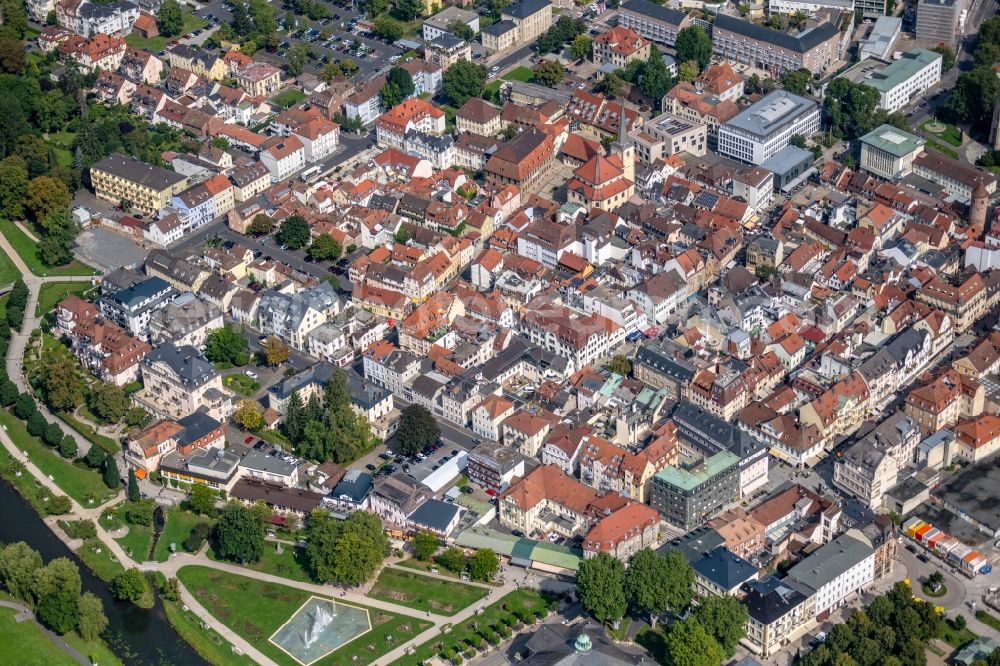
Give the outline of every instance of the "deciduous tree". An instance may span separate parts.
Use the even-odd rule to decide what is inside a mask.
[[[448,548],[434,558],[436,563],[448,570],[454,573],[459,573],[464,569],[466,562],[466,558],[461,548],[452,546]]]
[[[591,39],[585,34],[578,34],[573,40],[570,45],[570,51],[574,59],[579,60],[585,58],[590,54],[591,48]]]
[[[289,357],[289,348],[283,341],[275,336],[269,336],[262,347],[264,355],[265,361],[270,367],[275,367],[287,361]]]
[[[389,544],[378,517],[366,511],[353,512],[343,521],[333,518],[327,511],[317,510],[311,516],[306,531],[307,548],[306,554],[310,569],[316,579],[325,582],[336,582],[347,585],[357,585],[365,582],[373,576],[389,553]]]
[[[310,233],[308,225],[305,219],[299,215],[292,215],[285,219],[282,223],[276,237],[278,243],[291,249],[296,250],[306,246],[309,242],[310,238]]]
[[[417,404],[411,404],[402,411],[399,427],[397,432],[398,452],[408,456],[416,454],[425,447],[435,443],[440,436],[440,428],[433,416],[425,407]]]
[[[188,500],[188,508],[195,513],[203,515],[212,515],[215,511],[215,505],[218,498],[217,493],[207,486],[200,484],[194,484],[191,489]]]
[[[701,70],[707,67],[711,60],[712,46],[711,40],[702,28],[696,24],[681,29],[678,33],[675,46],[678,62],[695,61]]]
[[[43,567],[43,561],[39,553],[23,542],[15,542],[4,547],[0,544],[0,582],[12,597],[34,606],[33,588],[35,572]]]
[[[624,589],[625,583],[624,567],[621,561],[602,551],[597,556],[584,560],[580,565],[577,578],[577,594],[587,612],[600,622],[606,623],[623,617],[627,608]]]
[[[608,365],[608,369],[612,372],[620,375],[626,377],[631,373],[632,367],[631,363],[628,358],[622,355],[613,356]]]
[[[544,86],[553,87],[562,81],[565,75],[564,66],[557,60],[543,60],[533,69],[535,82]]]
[[[696,619],[690,618],[673,625],[667,635],[666,642],[666,651],[672,666],[720,666],[724,657],[722,649],[715,640]]]
[[[445,95],[455,107],[461,107],[470,97],[481,97],[483,94],[487,73],[486,67],[466,60],[459,60],[448,68],[443,75],[442,88]]]
[[[108,626],[108,620],[103,611],[102,601],[95,595],[86,591],[78,600],[77,608],[78,616],[77,631],[84,640],[95,641]]]
[[[413,539],[414,556],[419,560],[426,561],[436,552],[439,546],[440,542],[438,537],[432,533],[421,531],[416,534]]]
[[[241,401],[234,415],[234,421],[246,430],[253,432],[262,427],[263,423],[263,413],[258,403],[253,400],[246,399]]]
[[[129,407],[130,403],[122,388],[112,382],[102,382],[91,392],[90,408],[102,420],[109,423],[117,423],[123,418]]]
[[[250,509],[238,504],[230,504],[224,511],[215,528],[215,542],[218,555],[223,559],[244,563],[258,561],[263,554],[264,540],[264,525]]]
[[[183,13],[179,3],[175,0],[164,0],[160,7],[157,22],[159,33],[166,37],[172,37],[180,34],[183,28]]]
[[[153,596],[151,587],[142,572],[136,568],[130,568],[116,576],[111,582],[111,590],[117,599],[124,601],[129,601],[142,608],[153,607]]]
[[[317,261],[321,261],[338,259],[341,255],[343,251],[342,246],[327,233],[321,234],[313,241],[308,250],[309,257]]]
[[[245,365],[249,360],[246,340],[237,327],[232,325],[226,325],[221,328],[212,330],[207,337],[205,351],[205,358],[214,363],[229,363],[236,366]]]
[[[708,634],[712,636],[722,649],[725,656],[732,656],[740,639],[744,636],[744,629],[748,616],[747,607],[735,598],[731,596],[719,596],[711,595],[700,600],[698,605],[695,609],[693,615],[704,628]]]
[[[499,561],[494,551],[488,548],[484,548],[477,551],[469,560],[469,569],[470,577],[474,580],[484,581],[491,580],[499,568]]]
[[[77,373],[75,364],[64,354],[51,354],[43,369],[43,380],[45,391],[46,401],[50,408],[59,411],[70,411],[74,409],[83,401],[83,385]]]
[[[38,176],[30,181],[27,188],[25,200],[25,205],[27,209],[38,223],[43,224],[46,217],[51,213],[59,209],[68,208],[72,201],[72,197],[66,185],[61,181],[49,176]]]

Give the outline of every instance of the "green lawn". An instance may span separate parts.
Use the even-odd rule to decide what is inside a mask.
[[[140,563],[146,561],[149,557],[151,547],[153,538],[153,530],[152,526],[133,525],[128,525],[128,533],[123,537],[116,540],[119,544],[134,561]],[[107,523],[101,523],[106,527]]]
[[[173,37],[169,37],[159,36],[147,39],[134,32],[126,36],[125,40],[127,44],[136,48],[150,51],[155,54],[164,49],[170,41],[178,38],[196,29],[204,27],[207,23],[207,21],[192,15],[188,9],[182,5],[184,22],[180,35]]]
[[[291,617],[310,596],[309,592],[197,566],[187,566],[179,570],[178,577],[192,595],[213,615],[274,661],[285,666],[298,666],[298,662],[268,640],[270,636]],[[324,658],[314,662],[314,666],[326,666],[369,663],[406,642],[432,625],[427,621],[368,608],[372,630],[348,643]]]
[[[927,126],[935,124],[935,119],[932,118],[924,122],[920,127],[930,134],[940,138],[952,145],[958,147],[962,146],[962,133],[960,129],[953,125],[940,121],[946,128],[943,132],[935,133],[929,130]]]
[[[15,622],[16,611],[8,608],[0,608],[0,653],[5,663],[23,666],[54,666],[59,665],[76,666],[76,661],[66,652],[54,644],[42,630],[33,621]]]
[[[958,649],[979,637],[967,627],[964,628],[960,631],[953,626],[950,620],[945,620],[943,624],[944,630],[942,639],[951,646]]]
[[[534,79],[534,74],[532,70],[524,66],[519,66],[501,77],[504,80],[511,81],[532,82]]]
[[[273,103],[287,109],[293,106],[305,98],[307,96],[302,91],[295,88],[290,88],[283,91],[271,99]]]
[[[251,396],[260,388],[260,384],[243,374],[235,374],[224,377],[223,384],[227,387],[243,396]]]
[[[397,562],[395,566],[403,567],[416,570],[430,572],[432,568],[437,568],[438,574],[444,576],[457,579],[456,580],[460,579],[460,574],[451,572],[443,567],[437,566],[433,561],[422,561],[411,557],[407,559]]]
[[[495,625],[501,616],[506,616],[517,610],[523,609],[529,611],[543,610],[549,600],[534,590],[520,589],[510,593],[486,608],[482,614],[476,615],[452,627],[450,632],[436,637],[418,647],[414,653],[400,660],[398,664],[415,665],[427,661],[444,648],[455,647],[461,643],[464,650],[464,639],[476,639],[478,633],[481,629]]]
[[[0,287],[11,283],[21,276],[21,273],[4,251],[0,251]]]
[[[76,136],[76,132],[53,132],[48,135],[48,143],[54,154],[59,165],[66,167],[72,167],[74,162],[74,157],[71,148]]]
[[[301,548],[293,547],[287,544],[282,544],[282,553],[278,555],[275,542],[265,542],[262,558],[259,562],[244,565],[247,569],[303,582],[316,582],[310,576],[306,567],[305,550]],[[217,559],[214,550],[210,548],[207,554],[210,559]]]
[[[956,151],[936,141],[930,139],[926,139],[926,146],[953,159],[958,159],[959,155]]]
[[[975,618],[999,632],[1000,632],[1000,619],[985,610],[977,610],[975,613]]]
[[[32,273],[39,276],[56,276],[97,275],[96,271],[92,268],[75,260],[64,266],[50,267],[44,264],[40,258],[38,245],[27,236],[11,221],[0,218],[0,232],[4,235]]]
[[[488,589],[441,580],[420,574],[407,572],[391,568],[384,568],[367,596],[417,609],[443,615],[452,615],[485,597]]]
[[[635,638],[635,642],[646,649],[655,662],[661,664],[667,663],[666,644],[666,637],[661,625],[654,629],[647,626],[638,632]]]
[[[41,285],[39,292],[38,302],[35,315],[40,316],[54,309],[57,304],[72,294],[83,297],[83,295],[94,287],[88,282],[48,282]]]
[[[124,567],[114,556],[106,544],[102,542],[100,538],[87,539],[76,551],[77,554],[90,570],[98,577],[105,581],[109,582],[116,576],[124,571]]]
[[[201,516],[175,508],[168,510],[166,523],[155,548],[153,560],[164,562],[169,559],[171,543],[175,543],[178,552],[183,552],[183,543],[197,523],[211,523],[207,517]]]
[[[86,507],[99,505],[112,497],[114,492],[108,489],[103,482],[98,472],[67,461],[47,447],[39,440],[28,433],[24,423],[6,410],[0,409],[0,424],[6,427],[7,433],[19,450],[28,452],[29,460],[54,481],[66,494]]]
[[[108,647],[104,642],[100,640],[91,642],[85,640],[74,631],[67,634],[62,637],[65,641],[79,652],[93,664],[99,664],[102,666],[120,666],[122,662]]]
[[[169,622],[187,643],[208,662],[216,666],[251,666],[254,662],[245,655],[237,655],[232,652],[232,646],[214,630],[204,628],[203,623],[191,610],[185,611],[180,603],[163,600],[163,606]]]

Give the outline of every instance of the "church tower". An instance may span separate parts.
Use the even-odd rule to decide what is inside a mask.
[[[620,157],[623,167],[623,174],[624,178],[632,183],[635,183],[635,146],[627,132],[627,118],[625,112],[625,107],[624,100],[622,100],[620,109],[619,132],[617,139],[612,145],[612,152]]]

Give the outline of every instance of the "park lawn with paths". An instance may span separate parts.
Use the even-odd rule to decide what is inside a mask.
[[[5,663],[23,666],[56,666],[61,665],[76,666],[77,662],[65,651],[54,643],[34,621],[27,620],[19,623],[14,620],[17,610],[3,607],[0,611],[0,653]]]
[[[252,396],[256,391],[260,389],[260,384],[243,374],[235,374],[226,376],[223,380],[223,384],[228,388],[246,397]]]
[[[76,549],[76,553],[88,568],[99,578],[105,582],[109,582],[126,569],[115,557],[108,546],[99,538],[85,540],[80,547]]]
[[[135,562],[140,563],[147,561],[150,556],[150,551],[153,539],[153,528],[150,526],[134,525],[128,525],[128,533],[121,538],[115,539]]]
[[[151,38],[143,38],[138,33],[134,32],[126,36],[125,40],[128,45],[140,49],[147,50],[155,54],[164,49],[173,40],[177,40],[188,33],[196,29],[202,28],[207,25],[207,21],[191,14],[189,10],[182,5],[183,15],[183,25],[180,34],[173,37],[159,36]]]
[[[98,275],[96,270],[76,260],[71,261],[68,265],[53,267],[48,266],[41,260],[39,246],[11,221],[0,217],[0,231],[30,270],[35,276],[89,276]]]
[[[962,145],[962,131],[954,125],[931,118],[919,126],[925,131],[937,137],[954,146],[959,147]],[[940,132],[933,132],[928,126],[935,127],[936,123],[939,123],[946,128]]]
[[[489,590],[480,587],[451,582],[416,573],[412,573],[388,567],[383,569],[367,596],[377,599],[441,615],[453,615],[468,606],[486,597]]]
[[[25,424],[5,409],[0,409],[0,424],[6,427],[7,434],[18,449],[27,452],[29,460],[43,473],[51,477],[54,483],[67,495],[85,507],[97,506],[114,496],[114,492],[108,489],[98,472],[62,458],[52,450],[48,448],[38,439],[28,433]],[[87,499],[94,499],[89,503]]]
[[[209,628],[205,628],[202,621],[191,610],[185,610],[180,602],[169,601],[161,599],[166,616],[170,624],[191,647],[207,661],[215,666],[252,666],[254,662],[248,656],[234,654],[231,645],[215,631]]]
[[[298,662],[268,639],[312,596],[323,597],[310,592],[199,566],[185,566],[178,571],[178,578],[196,600],[210,613],[275,662],[284,666],[300,666]],[[367,607],[372,629],[315,662],[311,666],[329,666],[345,664],[367,664],[402,645],[432,625],[426,620],[386,612]]]
[[[94,287],[88,282],[47,282],[40,285],[38,300],[36,310],[36,316],[41,316],[54,309],[56,305],[64,299],[71,295],[76,295],[82,297],[85,293]]]
[[[483,613],[475,615],[452,627],[448,633],[439,635],[417,647],[414,653],[402,658],[398,663],[413,666],[428,661],[443,648],[461,646],[464,651],[464,641],[478,636],[478,630],[473,628],[474,624],[480,628],[496,625],[500,617],[508,615],[517,610],[544,611],[550,599],[533,590],[527,589],[519,589],[509,593],[491,605],[486,607]]]
[[[183,543],[197,523],[213,524],[209,518],[176,508],[172,508],[167,512],[165,525],[154,550],[153,559],[159,562],[164,562],[168,560],[170,555],[170,544],[175,542],[178,552],[183,552]]]
[[[276,542],[272,541],[265,542],[261,559],[256,562],[239,565],[251,570],[302,582],[317,583],[310,575],[307,568],[305,549],[282,543],[282,552],[278,554],[276,548]],[[213,548],[209,548],[207,552],[209,559],[219,560]]]

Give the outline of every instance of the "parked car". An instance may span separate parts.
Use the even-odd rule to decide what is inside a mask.
[[[251,370],[246,370],[244,374],[249,378],[252,380],[255,380],[259,377],[256,373]]]
[[[366,469],[373,472],[374,471],[377,469],[375,465],[371,464],[367,464],[366,467]]]

